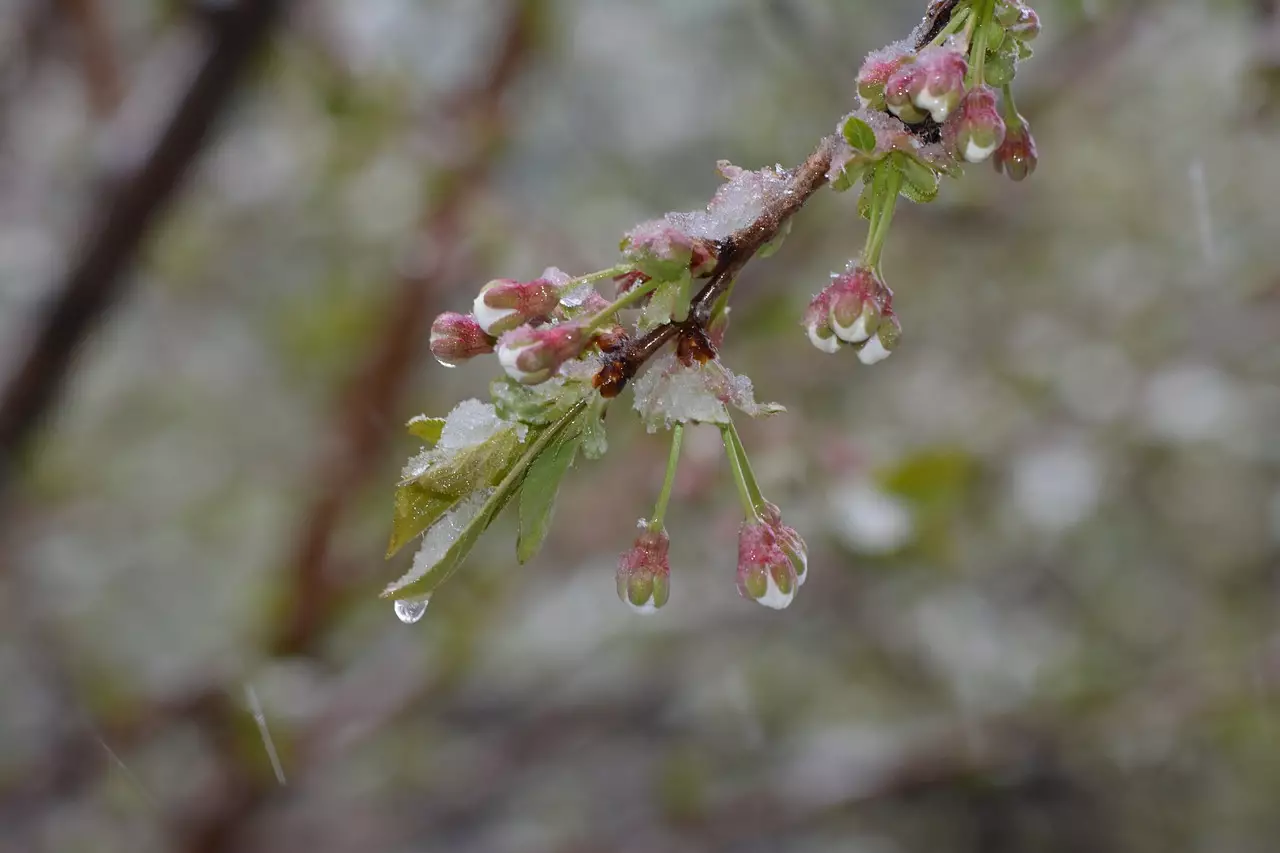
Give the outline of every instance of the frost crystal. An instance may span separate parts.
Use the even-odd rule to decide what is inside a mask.
[[[442,559],[472,521],[477,517],[485,503],[495,490],[485,489],[474,493],[460,502],[431,526],[426,533],[421,546],[414,559],[411,569],[398,580],[384,589],[384,595],[392,594],[419,580]]]
[[[650,434],[661,428],[669,428],[675,423],[702,423],[725,424],[731,422],[726,403],[753,417],[760,417],[781,412],[785,409],[777,404],[760,404],[755,401],[752,381],[747,377],[736,375],[717,360],[685,367],[672,353],[659,358],[634,385],[635,400],[634,407],[641,415]]]
[[[754,171],[744,170],[725,161],[719,161],[720,172],[728,181],[715,194],[706,210],[681,213],[668,213],[665,218],[672,225],[691,237],[712,240],[721,240],[756,221],[768,205],[775,203],[791,191],[788,173],[780,166]]]

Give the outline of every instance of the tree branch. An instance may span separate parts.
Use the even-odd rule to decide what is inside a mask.
[[[103,319],[128,286],[127,274],[149,234],[181,187],[190,167],[202,150],[215,123],[228,108],[240,80],[279,19],[287,0],[246,0],[212,18],[214,33],[208,54],[144,163],[133,173],[112,184],[98,201],[85,244],[62,280],[53,287],[35,336],[0,396],[0,500],[8,490],[14,470],[31,437],[57,399],[71,371],[77,346]]]

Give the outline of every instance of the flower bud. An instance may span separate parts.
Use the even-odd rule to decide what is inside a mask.
[[[830,317],[831,294],[829,287],[814,297],[802,317],[802,325],[805,329],[812,344],[821,351],[827,353],[835,353],[842,344],[831,326]]]
[[[694,259],[694,239],[664,219],[659,219],[642,223],[631,230],[623,240],[623,256],[647,276],[664,281],[675,280],[689,268]],[[700,257],[700,264],[706,261],[705,257]]]
[[[993,161],[996,171],[1006,173],[1014,182],[1023,180],[1035,171],[1038,161],[1036,145],[1026,120],[1019,116],[1018,123],[1009,127],[1004,141],[993,157]]]
[[[773,529],[779,546],[791,561],[795,569],[798,585],[803,586],[807,578],[807,546],[794,528],[782,523],[781,512],[777,506],[766,501],[761,513],[762,520]]]
[[[858,358],[864,365],[873,365],[887,358],[898,345],[901,339],[902,331],[901,323],[893,311],[891,306],[886,306],[878,328],[876,334],[858,348]]]
[[[955,48],[948,46],[926,47],[919,54],[916,61],[917,74],[912,77],[909,88],[912,103],[919,110],[927,113],[937,122],[941,123],[956,109],[964,95],[964,82],[968,67],[964,54]]]
[[[740,529],[737,574],[737,587],[741,595],[773,609],[783,610],[792,602],[799,585],[796,566],[780,544],[775,529],[764,521],[745,521]]]
[[[586,342],[582,327],[573,323],[537,327],[525,325],[504,334],[498,341],[497,352],[500,363],[510,377],[524,384],[538,384],[550,378],[563,363],[577,357],[584,349]]]
[[[639,523],[641,530],[631,549],[619,556],[616,579],[619,597],[635,611],[644,614],[653,613],[668,602],[670,589],[669,536],[661,526],[653,531],[643,519]]]
[[[430,333],[429,344],[431,351],[438,361],[447,366],[453,366],[462,361],[494,351],[494,339],[486,334],[474,317],[454,312],[447,312],[438,316],[433,323]]]
[[[971,91],[965,96],[958,109],[944,126],[944,139],[955,158],[977,164],[986,160],[1003,144],[1006,132],[1005,124],[999,113],[995,93],[990,87],[982,86]]]
[[[1016,20],[1007,26],[1007,32],[1016,39],[1025,42],[1032,41],[1040,34],[1041,26],[1038,14],[1029,7],[1022,6],[1019,10]]]
[[[888,111],[907,124],[918,124],[924,121],[926,112],[917,107],[912,96],[912,92],[922,90],[927,76],[923,69],[915,62],[908,62],[901,66],[891,74],[886,82],[884,92],[885,101]]]
[[[530,322],[547,319],[559,302],[559,295],[554,284],[546,279],[539,279],[529,282],[521,282],[511,279],[497,279],[486,284],[475,299],[473,307],[474,316],[483,330],[491,336],[497,336]]]
[[[852,270],[836,277],[829,287],[829,315],[830,325],[835,336],[848,343],[859,343],[867,340],[875,331],[879,323],[882,312],[891,299],[891,292],[872,269],[857,266]]]
[[[910,55],[901,49],[887,48],[872,53],[867,56],[857,75],[857,88],[859,97],[864,107],[880,112],[886,110],[885,95],[886,83],[890,76],[906,62],[910,61]]]

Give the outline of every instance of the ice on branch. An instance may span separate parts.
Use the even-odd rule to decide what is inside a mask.
[[[634,408],[641,416],[649,433],[681,423],[730,424],[728,404],[752,417],[761,417],[786,411],[784,407],[775,403],[760,404],[755,400],[752,381],[729,370],[717,359],[685,366],[673,354],[667,354],[656,360],[652,366],[634,385],[635,400]]]
[[[385,589],[383,595],[391,595],[421,579],[431,568],[440,562],[469,525],[475,519],[494,490],[490,488],[478,491],[459,503],[439,519],[427,530],[421,546],[414,559],[411,569],[404,575]]]
[[[722,160],[718,164],[719,171],[728,180],[714,195],[706,210],[666,214],[666,221],[690,237],[711,240],[721,240],[756,221],[768,206],[776,204],[790,191],[790,177],[788,172],[780,166],[753,171],[748,171]]]

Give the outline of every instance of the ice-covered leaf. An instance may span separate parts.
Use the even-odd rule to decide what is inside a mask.
[[[420,534],[466,497],[479,489],[496,485],[519,456],[530,431],[535,437],[542,429],[509,423],[475,446],[447,447],[443,441],[434,449],[426,452],[432,457],[416,476],[404,480],[395,494],[392,531],[388,548],[388,556],[395,553]]]
[[[597,395],[592,400],[584,420],[583,453],[588,459],[595,460],[602,458],[607,452],[608,448],[607,431],[604,419],[604,411],[608,401],[604,398]]]
[[[854,149],[864,152],[872,152],[876,146],[876,134],[870,125],[856,115],[852,114],[845,118],[841,127],[842,136]]]
[[[637,329],[642,333],[669,322],[676,310],[677,302],[681,296],[682,286],[681,280],[662,283],[652,294],[642,310]]]
[[[725,424],[731,422],[727,406],[731,405],[753,417],[761,417],[785,411],[779,404],[761,404],[755,400],[752,382],[749,378],[735,374],[723,366],[718,359],[686,367],[671,353],[656,360],[647,372],[634,383],[635,406],[650,433],[677,423],[702,423]]]
[[[916,203],[929,203],[937,197],[939,189],[939,181],[937,173],[931,168],[912,157],[900,153],[893,156],[894,165],[902,175],[901,192],[903,196]]]
[[[481,535],[518,491],[532,464],[581,414],[588,404],[585,400],[579,402],[556,423],[544,429],[530,429],[530,442],[518,446],[522,451],[510,461],[499,481],[491,487],[480,487],[469,492],[428,530],[411,570],[384,590],[383,596],[399,599],[424,597],[429,595],[454,572],[470,552]]]
[[[557,420],[590,391],[589,381],[591,373],[586,373],[585,380],[562,375],[536,385],[525,385],[507,377],[494,380],[489,387],[497,414],[505,419],[533,426],[547,425]]]
[[[566,427],[530,465],[520,490],[519,515],[519,529],[517,543],[517,560],[522,564],[536,556],[550,528],[560,483],[570,468],[583,441],[583,415]]]
[[[446,421],[441,418],[431,418],[424,415],[418,415],[408,421],[406,426],[410,434],[420,439],[429,445],[434,446],[440,441]]]

